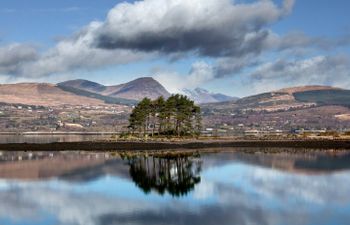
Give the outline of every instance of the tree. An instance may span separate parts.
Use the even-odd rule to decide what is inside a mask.
[[[149,121],[151,110],[151,105],[152,101],[148,98],[144,98],[133,110],[130,116],[129,121],[129,127],[132,131],[134,134],[138,129],[139,133],[142,133],[142,131],[144,135],[146,135],[148,130],[149,125]]]
[[[154,112],[153,112],[155,116],[154,130],[155,130],[158,125],[158,133],[162,133],[165,129],[164,130],[165,125],[165,121],[167,117],[165,108],[166,104],[165,98],[161,96],[153,102],[154,107],[152,108],[156,111]],[[154,133],[154,131],[152,132]]]
[[[129,127],[132,131],[133,135],[137,130],[139,134],[147,135],[150,131],[153,137],[157,131],[158,134],[183,136],[188,135],[199,135],[201,128],[201,112],[200,107],[195,105],[193,101],[186,96],[177,94],[172,96],[165,100],[162,96],[153,101],[147,98],[143,99],[133,110],[129,119]]]

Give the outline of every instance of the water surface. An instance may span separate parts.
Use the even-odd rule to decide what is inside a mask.
[[[276,224],[280,225],[297,224],[315,224],[319,225],[350,224],[350,155],[345,152],[335,153],[331,151],[324,153],[312,153],[305,155],[290,155],[282,153],[273,155],[261,154],[246,154],[232,151],[217,153],[175,155],[144,155],[134,156],[130,154],[94,153],[54,153],[46,152],[32,153],[28,152],[0,153],[0,225],[69,225],[160,224],[222,225],[229,224]]]
[[[0,137],[0,144],[17,143],[28,143],[37,144],[35,143],[42,144],[58,142],[80,142],[89,141],[104,140],[108,139],[112,136],[110,135],[96,135],[92,134],[92,135],[70,134],[68,134],[43,135],[37,134],[39,135],[23,135],[5,134],[1,134]]]

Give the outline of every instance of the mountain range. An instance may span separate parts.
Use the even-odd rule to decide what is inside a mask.
[[[108,86],[94,82],[80,79],[76,80],[71,80],[56,84],[34,83],[28,83],[8,84],[0,85],[0,102],[33,105],[51,106],[60,105],[99,105],[108,104],[133,105],[145,97],[152,99],[162,96],[167,99],[171,94],[157,81],[150,77],[143,77],[123,84]],[[204,108],[212,108],[217,111],[219,110],[235,112],[240,111],[263,111],[270,112],[313,107],[316,105],[335,105],[350,106],[350,90],[346,90],[338,88],[326,86],[305,86],[301,87],[293,87],[246,97],[240,99],[217,93],[213,93],[201,88],[197,88],[193,90],[186,89],[182,92],[198,104],[202,104]]]
[[[143,78],[139,78],[130,82],[122,84],[111,86],[106,86],[101,84],[86,80],[72,80],[64,82],[57,84],[58,87],[65,88],[69,88],[86,91],[104,96],[115,98],[127,99],[132,100],[142,100],[145,96],[151,99],[155,99],[161,96],[168,98],[171,94],[158,82],[150,77],[145,77]]]
[[[207,106],[215,107],[220,108],[220,107],[233,109],[236,108],[240,110],[251,111],[268,111],[266,112],[279,111],[289,109],[294,109],[303,108],[311,106],[330,105],[335,105],[350,106],[350,90],[347,90],[334,87],[326,86],[301,86],[297,87],[294,87],[282,89],[276,91],[268,92],[256,95],[245,97],[237,100],[226,102],[207,104]]]
[[[37,83],[29,83],[7,84],[0,85],[0,129],[8,131],[45,131],[58,128],[64,131],[115,131],[116,127],[120,128],[126,126],[129,113],[134,105],[141,99],[145,97],[154,99],[160,96],[169,97],[170,93],[160,84],[151,78],[141,78],[127,83],[113,86],[107,86],[85,80],[72,80],[57,84]],[[185,90],[183,92],[200,104],[203,114],[203,127],[212,128],[231,128],[235,131],[254,129],[273,130],[290,130],[302,128],[309,129],[330,129],[341,130],[350,128],[350,90],[326,86],[303,86],[283,89],[237,99],[225,95],[212,93],[203,89]]]
[[[133,105],[145,97],[152,99],[156,99],[160,96],[167,98],[171,95],[159,82],[150,77],[143,77],[126,83],[108,86],[87,80],[80,79],[67,81],[56,84],[40,83],[28,83],[8,84],[0,85],[0,102],[7,103],[13,103],[31,105],[51,106],[60,105],[97,105],[110,104]],[[219,102],[233,100],[231,97],[220,94],[215,94],[203,89],[198,88],[192,91],[187,89],[184,93],[186,94],[197,103],[204,103]]]
[[[301,86],[297,87],[287,88],[279,90],[246,97],[237,100],[226,102],[203,104],[202,107],[205,111],[215,114],[226,115],[230,115],[245,114],[254,112],[258,113],[261,112],[266,113],[281,112],[293,110],[299,110],[313,108],[323,106],[339,106],[350,107],[350,90],[346,90],[334,87],[324,86]]]
[[[201,104],[205,126],[210,127],[220,124],[227,124],[236,127],[242,127],[251,129],[276,130],[307,129],[333,129],[337,130],[348,129],[350,126],[350,90],[326,86],[304,86],[298,87],[288,88],[246,97],[234,101],[217,103]]]

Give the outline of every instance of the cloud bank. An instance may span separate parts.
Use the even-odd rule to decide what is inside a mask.
[[[146,52],[151,52],[156,51],[168,54],[183,52],[194,52],[201,56],[221,57],[222,56],[240,56],[250,53],[259,53],[263,49],[270,34],[264,27],[278,20],[288,13],[292,9],[294,1],[289,0],[284,2],[283,7],[278,7],[271,1],[259,1],[249,4],[234,4],[229,0],[193,0],[189,1],[183,0],[146,0],[141,2],[119,4],[113,9],[109,13],[106,21],[98,32],[96,39],[96,46],[105,49],[129,49]]]
[[[20,45],[15,45],[20,51],[12,46],[4,47],[0,49],[0,73],[6,75],[22,77],[40,77],[80,69],[90,69],[108,65],[115,65],[133,62],[138,60],[161,55],[165,56],[194,54],[198,56],[219,57],[241,57],[248,54],[259,54],[267,45],[271,33],[265,28],[270,24],[277,21],[292,10],[294,0],[285,0],[282,6],[278,6],[271,1],[259,1],[248,4],[240,4],[227,0],[195,0],[191,1],[181,0],[145,0],[132,3],[121,3],[116,5],[108,14],[106,21],[94,21],[71,37],[59,41],[56,46],[40,54],[39,50]],[[1,56],[11,54],[14,58],[6,59]]]

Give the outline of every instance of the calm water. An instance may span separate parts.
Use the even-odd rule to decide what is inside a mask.
[[[107,139],[111,137],[111,135],[76,135],[70,134],[72,135],[0,135],[0,144],[3,143],[43,143],[64,142],[79,142],[86,141],[103,140]]]
[[[292,224],[329,225],[350,223],[350,155],[344,152],[336,155],[330,151],[324,154],[293,155],[279,154],[274,155],[254,154],[246,154],[234,152],[173,157],[157,156],[141,156],[137,157],[104,153],[95,154],[81,153],[11,153],[1,152],[0,157],[0,225],[97,225],[130,224],[163,225],[167,224],[214,225],[237,224],[272,224],[287,225]]]

